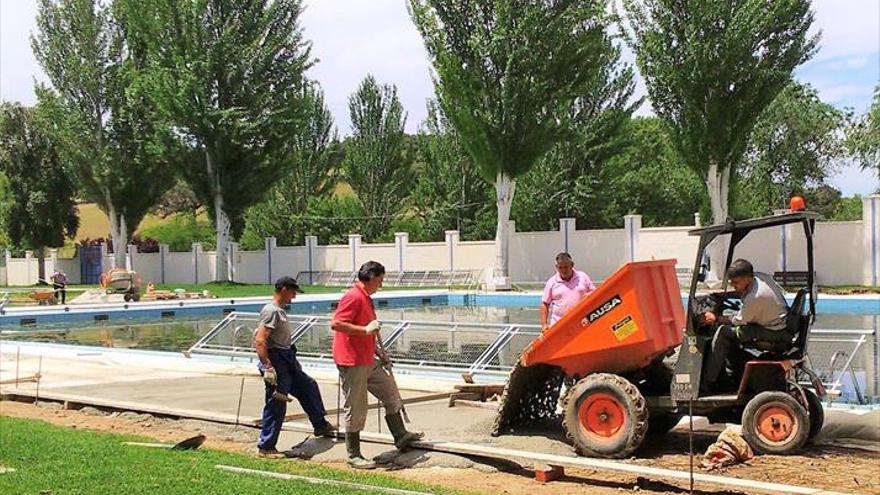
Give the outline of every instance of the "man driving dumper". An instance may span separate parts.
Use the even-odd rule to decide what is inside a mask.
[[[732,263],[727,272],[728,278],[735,292],[741,299],[742,304],[738,312],[732,316],[718,315],[710,311],[703,313],[704,323],[711,325],[718,324],[711,346],[711,352],[707,362],[702,382],[701,393],[707,393],[712,390],[722,371],[733,347],[748,346],[757,342],[791,342],[792,336],[787,332],[786,320],[788,309],[782,288],[766,273],[755,273],[751,263],[743,259],[738,259]]]

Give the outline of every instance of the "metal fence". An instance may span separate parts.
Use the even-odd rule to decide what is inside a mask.
[[[420,371],[457,375],[463,372],[488,375],[496,379],[505,376],[525,346],[540,334],[540,326],[524,324],[493,324],[489,323],[395,320],[383,320],[382,341],[394,362],[396,367],[406,371]],[[188,349],[187,354],[198,353],[237,357],[254,357],[252,332],[256,326],[259,315],[255,313],[232,312]],[[332,332],[329,327],[330,317],[310,315],[289,315],[293,342],[299,356],[329,361],[331,357]]]
[[[492,379],[504,379],[524,348],[540,334],[540,326],[527,324],[397,320],[383,320],[382,340],[397,367],[408,372],[421,372],[457,376],[465,372]],[[864,404],[878,397],[878,358],[875,330],[831,329],[812,329],[810,344],[810,365],[819,375],[828,390],[830,399]],[[188,355],[195,353],[254,358],[253,333],[259,315],[255,313],[232,312],[187,350]],[[331,364],[332,332],[329,327],[330,317],[311,315],[289,315],[292,332],[292,341],[297,347],[299,356]]]

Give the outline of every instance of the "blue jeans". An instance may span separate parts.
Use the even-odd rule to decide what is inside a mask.
[[[313,427],[317,429],[325,426],[327,422],[325,418],[326,413],[317,383],[305,373],[296,358],[295,350],[290,349],[269,349],[269,359],[277,374],[277,386],[265,385],[265,404],[262,415],[262,427],[257,448],[266,450],[275,448],[281,431],[287,408],[287,401],[273,399],[273,392],[277,391],[283,394],[290,394],[296,398],[307,415]],[[262,376],[264,369],[260,362],[258,368]]]

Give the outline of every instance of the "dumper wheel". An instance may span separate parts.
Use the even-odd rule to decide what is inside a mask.
[[[770,454],[789,454],[794,452],[804,445],[810,432],[810,420],[807,410],[786,392],[774,391],[766,391],[758,394],[747,403],[744,409],[742,417],[742,426],[743,436],[757,453]]]
[[[566,395],[564,406],[564,419],[563,423],[568,439],[576,448],[579,454],[592,457],[623,458],[628,456],[640,446],[648,429],[648,411],[645,399],[635,385],[621,376],[604,373],[590,375],[576,383]]]

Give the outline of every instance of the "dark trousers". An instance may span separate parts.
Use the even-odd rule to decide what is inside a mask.
[[[775,331],[767,329],[761,326],[749,324],[740,326],[726,325],[719,326],[712,341],[711,350],[702,379],[702,389],[706,390],[715,384],[724,368],[726,362],[732,351],[746,345],[752,344],[759,341],[775,342],[792,337],[784,330]]]
[[[296,358],[295,350],[290,349],[269,349],[269,358],[277,376],[277,386],[265,385],[265,404],[262,415],[262,428],[258,443],[258,449],[275,449],[287,409],[287,401],[274,399],[273,394],[276,390],[283,394],[289,394],[296,398],[315,429],[326,426],[326,413],[317,383],[305,373]],[[259,365],[261,376],[265,370]]]
[[[55,291],[54,296],[57,302],[59,299],[60,294],[60,300],[61,304],[66,304],[66,285],[54,283],[53,287]]]

